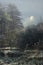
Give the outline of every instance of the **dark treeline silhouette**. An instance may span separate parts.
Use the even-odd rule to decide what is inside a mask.
[[[38,24],[27,28],[23,34],[22,32],[19,43],[19,47],[22,49],[43,49],[43,22],[39,23]]]

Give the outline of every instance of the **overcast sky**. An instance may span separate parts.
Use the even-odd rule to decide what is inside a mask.
[[[41,15],[43,18],[43,0],[0,0],[0,3],[6,4],[9,3],[15,4],[18,8],[21,13],[21,15],[24,20],[30,16],[36,16],[34,17],[39,18]]]
[[[0,0],[0,3],[5,3],[3,4],[10,3],[15,3],[15,4],[21,12],[21,13],[24,18],[30,16],[43,16],[43,0]]]

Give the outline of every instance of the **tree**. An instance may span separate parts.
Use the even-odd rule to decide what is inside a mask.
[[[21,38],[20,43],[19,45],[21,49],[43,49],[43,23],[38,23],[36,26],[29,28],[25,30],[24,34],[21,34],[20,40]]]
[[[23,27],[22,23],[21,22],[20,13],[15,5],[10,5],[12,4],[8,5],[7,11],[10,16],[12,20],[12,22],[10,22],[9,29],[10,27],[9,32],[10,32],[9,36],[10,42],[15,43],[15,46],[18,42],[16,41],[18,41],[18,37]],[[11,45],[11,44],[10,43],[10,45]],[[14,45],[13,44],[13,46],[14,46]]]
[[[1,47],[5,45],[6,43],[7,45],[7,36],[6,36],[8,33],[9,28],[8,25],[10,20],[11,22],[11,19],[9,15],[7,13],[3,8],[1,5],[0,10],[0,14],[1,12],[0,17],[0,37],[1,35],[0,39],[1,43],[0,41]],[[6,41],[6,42],[5,43],[5,41]]]
[[[0,23],[1,27],[0,29],[2,30],[1,34],[2,33],[1,35],[3,43],[0,44],[2,45],[6,46],[4,45],[16,46],[19,35],[20,31],[21,31],[23,26],[22,25],[21,20],[19,14],[19,12],[15,5],[11,5],[7,6],[7,7],[8,8],[4,7],[4,10],[2,6],[2,10],[2,11],[1,11],[1,8],[0,10],[1,12],[0,11],[0,14],[3,10],[3,16],[2,13],[0,18],[0,21],[1,25]],[[2,38],[2,36],[3,36],[3,37]],[[1,40],[1,39],[0,38],[0,40]]]
[[[23,25],[22,26],[20,15],[21,17],[20,13],[15,5],[10,5],[12,4],[8,5],[8,13],[10,16],[12,20],[11,26],[14,31],[14,27],[16,29],[17,27],[18,31],[21,29],[22,29]]]

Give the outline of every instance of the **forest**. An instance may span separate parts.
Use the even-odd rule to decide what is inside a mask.
[[[4,6],[1,4],[0,5],[0,48],[3,47],[16,47],[22,49],[20,50],[31,49],[43,49],[43,20],[41,19],[39,23],[36,25],[28,26],[24,31],[24,27],[22,22],[21,21],[21,14],[16,6],[11,4]]]
[[[21,16],[21,12],[19,10],[15,5],[16,4],[12,4],[4,5],[0,4],[0,65],[43,65],[43,20],[41,17],[39,22],[38,20],[39,23],[33,25],[33,24],[29,26],[28,26],[25,28],[24,28]]]

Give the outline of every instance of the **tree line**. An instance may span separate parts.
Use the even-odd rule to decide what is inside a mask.
[[[22,33],[20,38],[19,45],[20,48],[25,50],[26,49],[43,49],[43,22],[38,23],[37,25],[33,25],[29,27],[28,26],[24,33]]]
[[[22,29],[24,29],[23,25],[21,21],[21,16],[20,18],[21,14],[16,6],[11,4],[4,6],[1,4],[0,5],[0,47],[4,47],[8,46],[13,47],[18,47],[23,50],[24,48],[24,50],[27,49],[37,49],[35,48],[40,49],[40,48],[43,49],[43,20],[42,22],[40,21],[41,22],[36,25],[33,25],[29,27],[29,25],[25,31]]]

